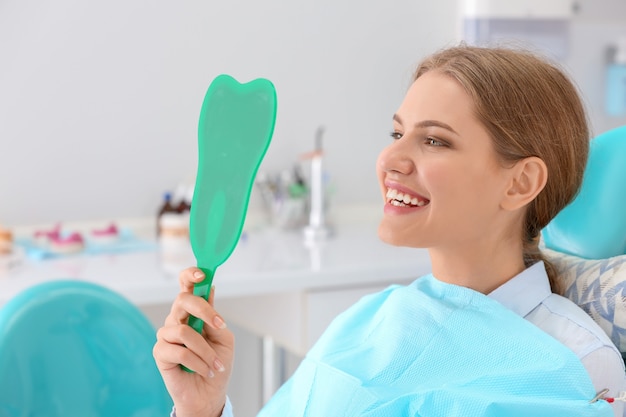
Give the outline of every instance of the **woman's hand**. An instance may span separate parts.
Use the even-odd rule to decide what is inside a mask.
[[[208,304],[203,298],[193,295],[193,284],[204,279],[203,271],[193,267],[182,271],[179,276],[179,280],[181,291],[174,302],[163,327],[158,330],[156,343],[153,350],[155,361],[176,408],[177,417],[219,417],[225,404],[227,386],[232,367],[234,346],[234,336],[226,327],[224,321],[213,308],[214,292],[212,288]],[[203,331],[201,336],[187,324],[190,314],[204,321]],[[194,371],[194,374],[181,369],[180,364]]]

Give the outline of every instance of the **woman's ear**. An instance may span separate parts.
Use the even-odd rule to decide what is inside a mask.
[[[544,161],[537,157],[528,157],[517,162],[511,169],[511,181],[502,202],[502,208],[512,211],[525,206],[531,202],[543,189],[547,181],[548,173],[547,167]]]

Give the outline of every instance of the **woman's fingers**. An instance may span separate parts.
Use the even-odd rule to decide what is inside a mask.
[[[204,321],[211,328],[215,330],[221,330],[226,328],[225,320],[217,313],[211,304],[202,298],[189,293],[183,293],[178,295],[171,308],[170,313],[166,319],[165,324],[169,326],[177,324],[186,324],[190,314]]]
[[[163,340],[157,340],[153,350],[153,355],[159,369],[163,371],[169,371],[179,367],[181,364],[200,375],[208,378],[214,376],[214,373],[203,359],[196,355],[184,346],[176,344],[170,344]]]
[[[189,268],[182,270],[179,275],[179,285],[182,292],[187,292],[192,293],[194,284],[198,283],[204,280],[205,275],[199,268],[195,267],[189,267]]]
[[[187,325],[178,325],[177,326],[165,327],[161,328],[157,333],[157,343],[153,351],[155,357],[161,369],[170,369],[181,364],[201,375],[208,377],[213,377],[217,373],[225,372],[225,366],[222,360],[218,356],[217,352],[208,344],[204,338]]]
[[[210,292],[208,301],[211,306],[214,306],[215,290],[215,286],[212,286]]]

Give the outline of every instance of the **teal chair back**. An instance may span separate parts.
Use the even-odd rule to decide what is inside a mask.
[[[152,357],[152,348],[156,339],[155,329],[140,310],[120,295],[101,286],[84,282],[63,280],[39,284],[22,292],[0,308],[0,416],[5,417],[147,417],[169,415],[172,404]]]
[[[547,247],[553,250],[588,259],[603,259],[626,254],[626,125],[600,134],[591,141],[588,161],[581,189],[574,201],[562,210],[542,232],[543,238]]]

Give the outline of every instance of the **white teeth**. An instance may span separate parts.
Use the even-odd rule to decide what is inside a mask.
[[[397,206],[407,206],[409,205],[421,207],[427,204],[427,202],[423,200],[420,200],[416,197],[412,197],[408,194],[405,194],[394,189],[389,188],[386,194],[386,197],[392,205]]]

